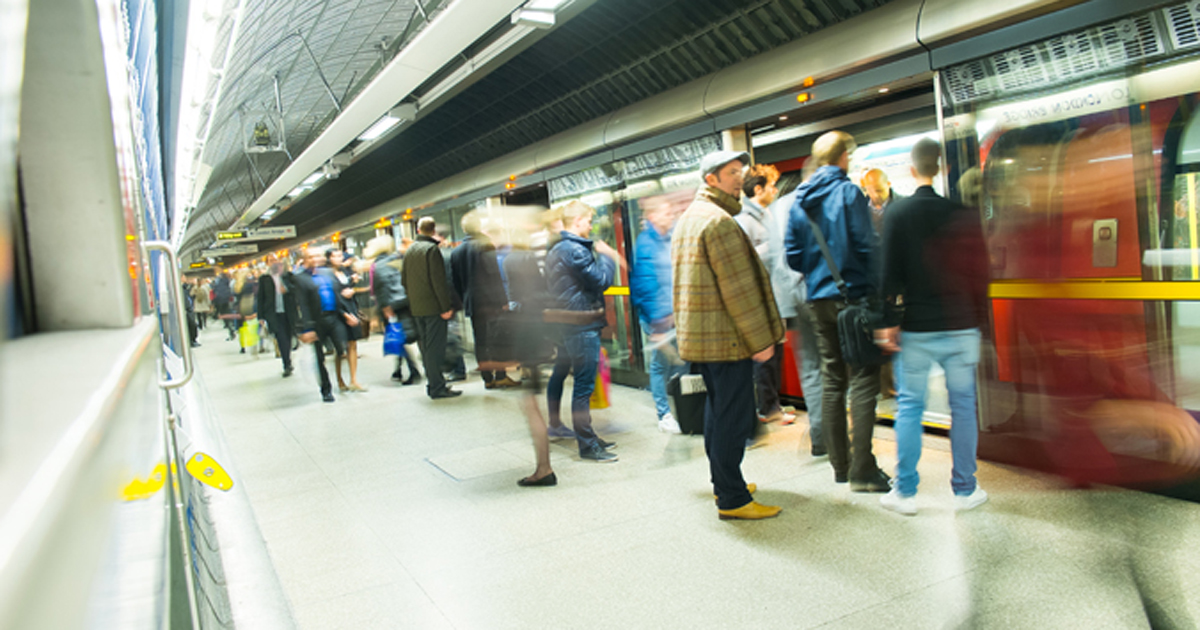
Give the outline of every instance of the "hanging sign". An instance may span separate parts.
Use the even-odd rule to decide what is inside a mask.
[[[218,232],[217,237],[217,241],[224,241],[235,242],[292,238],[296,237],[296,231],[295,226],[270,226],[272,227],[249,228],[242,230],[234,231]]]
[[[201,257],[215,257],[235,255],[252,254],[258,252],[258,245],[236,245],[219,248],[202,250]]]

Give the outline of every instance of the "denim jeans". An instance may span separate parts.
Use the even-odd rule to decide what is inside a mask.
[[[801,383],[809,421],[810,438],[813,446],[825,451],[825,446],[822,419],[822,391],[821,362],[816,333],[810,320],[804,317],[797,317],[788,319],[789,328],[795,327],[799,330],[801,343],[794,350],[800,371]]]
[[[670,413],[669,399],[667,393],[667,384],[672,377],[677,374],[686,374],[689,370],[689,364],[679,358],[678,351],[675,342],[671,342],[672,350],[654,349],[652,353],[649,368],[650,388],[655,405],[658,419],[661,420],[666,414]]]
[[[930,371],[935,361],[944,368],[951,412],[950,440],[953,463],[951,485],[955,495],[969,495],[975,490],[976,454],[978,438],[978,424],[976,404],[976,370],[980,357],[981,334],[977,328],[961,330],[932,332],[902,332],[900,342],[901,350],[894,360],[898,384],[898,407],[895,424],[898,455],[896,489],[903,496],[915,496],[919,482],[917,468],[922,446],[922,421]]]
[[[564,381],[568,370],[574,377],[571,406],[573,427],[581,453],[591,450],[599,446],[596,434],[591,426],[590,399],[594,390],[600,352],[600,334],[597,329],[578,332],[569,332],[563,335],[558,358],[547,389],[548,411],[552,426],[558,425]]]

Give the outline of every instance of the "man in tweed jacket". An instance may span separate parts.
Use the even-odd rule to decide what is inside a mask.
[[[785,332],[777,311],[769,277],[750,241],[733,217],[741,211],[738,195],[742,187],[744,166],[750,159],[745,152],[720,151],[704,156],[700,171],[705,183],[676,225],[671,244],[677,335],[680,355],[698,367],[708,390],[705,417],[705,443],[720,519],[760,519],[776,516],[781,508],[756,503],[740,471],[746,441],[753,436],[756,420],[754,395],[753,364],[769,360]]]

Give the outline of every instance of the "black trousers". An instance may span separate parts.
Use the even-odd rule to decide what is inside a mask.
[[[782,378],[782,360],[784,349],[784,344],[778,344],[771,359],[762,363],[756,363],[754,367],[754,375],[757,394],[758,414],[764,417],[781,409],[779,394]]]
[[[744,455],[746,442],[753,437],[757,423],[753,391],[754,365],[751,359],[736,362],[694,363],[704,380],[707,391],[704,426],[705,448],[710,464],[711,477],[719,509],[736,509],[753,501],[740,468]]]
[[[880,390],[880,367],[851,368],[845,362],[841,353],[837,325],[837,315],[846,305],[840,300],[828,299],[806,303],[801,316],[810,317],[816,334],[821,358],[822,394],[822,425],[831,465],[838,477],[848,476],[852,480],[868,480],[873,478],[878,468],[872,449],[873,430],[876,420],[876,398]],[[853,419],[853,434],[850,438],[846,410],[847,394],[850,399],[850,412]]]
[[[317,331],[318,337],[317,341],[311,345],[315,353],[320,382],[320,390],[323,396],[332,394],[332,386],[328,372],[325,365],[325,355],[324,350],[328,333],[327,331]]]
[[[282,320],[276,320],[268,324],[268,325],[277,342],[282,363],[285,369],[292,368],[291,356],[292,342],[292,335],[291,326],[285,325]]]
[[[448,324],[439,314],[431,316],[415,316],[414,321],[418,331],[418,344],[421,352],[427,380],[427,394],[431,396],[447,389],[442,370],[442,364],[445,358]]]

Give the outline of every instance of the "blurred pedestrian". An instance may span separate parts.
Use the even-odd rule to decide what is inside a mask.
[[[297,312],[296,333],[301,342],[311,345],[315,354],[322,398],[324,402],[333,403],[336,399],[332,393],[332,386],[325,364],[324,346],[332,336],[332,324],[336,322],[336,293],[326,277],[318,273],[319,268],[325,263],[325,253],[314,246],[304,250],[301,270],[292,275],[292,283],[296,294],[295,298],[298,308]]]
[[[420,380],[421,376],[411,349],[417,342],[417,333],[411,312],[408,298],[401,280],[401,272],[402,262],[394,248],[394,239],[388,235],[381,235],[369,241],[364,251],[364,258],[374,259],[371,269],[369,285],[374,296],[379,310],[381,328],[386,330],[388,324],[394,322],[400,324],[405,334],[405,344],[410,347],[398,357],[392,379],[409,386]],[[403,376],[403,367],[406,363],[409,369],[409,375],[407,379]]]
[[[343,345],[343,352],[335,359],[335,372],[340,392],[366,392],[367,388],[361,385],[357,380],[358,356],[357,341],[363,337],[362,318],[356,298],[356,286],[358,279],[344,253],[336,247],[327,250],[327,268],[337,299],[337,310],[335,337],[339,339]],[[343,360],[348,366],[348,383],[343,379],[342,372]]]
[[[673,338],[675,334],[675,321],[672,301],[671,234],[678,215],[673,205],[664,197],[651,197],[640,200],[646,225],[636,240],[634,264],[630,274],[630,296],[653,347],[649,363],[650,388],[655,405],[659,430],[665,433],[678,434],[682,432],[677,420],[671,412],[667,392],[667,383],[672,376],[687,373],[689,365],[679,358],[678,347]]]
[[[474,210],[464,215],[461,224],[466,235],[463,240],[453,251],[450,258],[452,284],[462,303],[463,314],[471,320],[475,349],[475,355],[486,389],[519,387],[519,383],[508,377],[505,369],[488,369],[493,359],[490,346],[489,327],[507,307],[507,295],[499,264],[496,244],[482,230],[479,210]]]
[[[275,339],[277,356],[281,359],[283,367],[283,377],[290,377],[294,372],[291,355],[295,324],[295,315],[297,307],[294,294],[290,287],[292,273],[287,268],[286,264],[280,261],[276,261],[271,264],[268,273],[260,277],[257,299],[258,318],[267,323],[268,329]]]
[[[212,303],[210,293],[210,288],[207,280],[197,280],[191,287],[191,295],[193,299],[194,307],[197,318],[197,323],[199,330],[204,330],[206,326],[208,316],[212,311]]]

